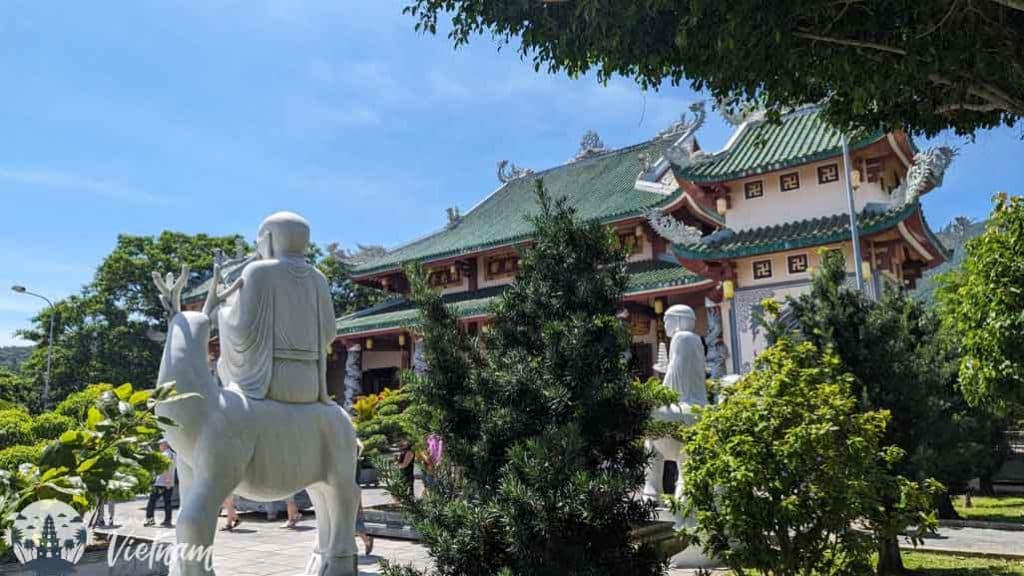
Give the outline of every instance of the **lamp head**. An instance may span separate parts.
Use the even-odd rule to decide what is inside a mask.
[[[28,290],[23,286],[19,285],[14,285],[10,288],[15,292],[20,293],[24,293]]]

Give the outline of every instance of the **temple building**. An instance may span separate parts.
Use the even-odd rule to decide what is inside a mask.
[[[675,303],[687,304],[695,310],[707,350],[708,369],[713,376],[746,372],[765,343],[755,324],[757,306],[766,296],[778,299],[807,290],[821,249],[842,251],[854,286],[855,265],[861,268],[869,295],[878,296],[886,285],[911,288],[923,272],[949,257],[923,218],[919,197],[938,185],[953,155],[947,148],[919,152],[906,134],[881,132],[849,136],[851,181],[862,263],[854,262],[840,133],[825,124],[814,106],[790,112],[774,124],[758,114],[734,120],[735,132],[721,151],[704,154],[695,136],[704,119],[703,105],[692,106],[692,114],[648,141],[615,150],[584,144],[575,160],[536,173],[499,163],[500,187],[463,215],[450,209],[447,227],[354,268],[355,281],[394,293],[395,299],[337,320],[338,336],[347,350],[346,398],[396,385],[397,371],[417,364],[416,312],[403,296],[409,287],[401,266],[412,261],[421,261],[444,300],[455,308],[466,331],[478,331],[488,320],[489,306],[515,277],[520,251],[530,243],[531,228],[525,216],[536,210],[533,188],[539,178],[553,196],[566,198],[582,218],[606,223],[629,250],[629,284],[621,304],[633,333],[632,357],[637,375],[648,376],[659,341],[664,339],[661,313]]]
[[[633,338],[631,360],[637,376],[650,376],[658,341],[664,341],[662,314],[674,303],[694,308],[707,353],[707,369],[713,377],[749,371],[755,355],[766,345],[756,325],[758,303],[768,297],[779,299],[807,290],[822,249],[842,252],[853,287],[858,267],[869,295],[878,296],[886,285],[910,289],[926,270],[943,262],[949,256],[924,219],[919,198],[940,184],[954,153],[945,147],[920,152],[905,133],[850,134],[848,140],[853,208],[856,214],[861,262],[855,262],[841,133],[825,124],[815,106],[794,110],[773,123],[757,112],[741,117],[726,116],[735,130],[722,150],[710,154],[702,151],[695,135],[704,121],[704,104],[696,103],[688,115],[648,141],[618,149],[606,149],[593,132],[584,137],[579,153],[569,163],[532,172],[501,161],[498,171],[500,186],[464,214],[449,208],[447,226],[354,268],[353,281],[392,293],[393,299],[338,319],[335,347],[329,370],[329,388],[340,402],[397,385],[400,368],[422,368],[415,326],[418,314],[405,297],[409,286],[401,267],[416,260],[428,271],[428,280],[457,312],[463,329],[473,333],[489,321],[489,306],[515,278],[521,251],[530,244],[532,228],[525,217],[537,210],[533,187],[539,178],[553,197],[564,197],[582,218],[607,224],[629,252],[629,283],[622,300],[621,316],[628,319]],[[229,279],[248,261],[241,257],[225,266]],[[201,286],[191,292],[193,303],[205,289]]]

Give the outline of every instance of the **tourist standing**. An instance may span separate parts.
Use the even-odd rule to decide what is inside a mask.
[[[427,450],[425,466],[423,477],[424,489],[431,490],[436,482],[437,468],[440,464],[443,453],[443,440],[438,434],[433,433],[428,436],[426,443],[427,445]]]
[[[415,495],[414,486],[414,467],[415,455],[410,442],[402,442],[400,451],[396,457],[396,465],[402,472],[403,477],[407,483],[410,496]]]
[[[164,509],[164,520],[161,526],[169,528],[173,526],[171,521],[172,515],[171,499],[174,487],[176,457],[166,440],[162,440],[159,446],[161,451],[170,461],[168,468],[154,479],[153,485],[147,502],[145,526],[151,526],[155,524],[154,516],[157,500],[162,498]]]

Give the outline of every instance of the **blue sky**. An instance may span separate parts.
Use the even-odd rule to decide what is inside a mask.
[[[274,210],[291,209],[308,216],[317,243],[395,245],[440,227],[448,205],[467,209],[497,186],[494,163],[503,158],[537,170],[564,162],[575,153],[581,134],[595,128],[608,146],[618,147],[645,140],[676,118],[697,95],[682,87],[645,94],[627,79],[602,87],[592,78],[574,79],[537,73],[508,46],[499,51],[489,36],[455,52],[446,38],[417,35],[401,1],[218,0],[186,2],[47,2],[7,0],[0,23],[0,128],[0,196],[4,217],[0,237],[0,346],[16,342],[11,332],[26,324],[42,303],[6,289],[17,282],[56,299],[75,292],[90,279],[96,264],[115,245],[117,233],[156,234],[165,229],[253,236],[260,219]],[[982,218],[996,189],[1024,194],[1024,146],[1016,129],[981,133],[973,144],[949,135],[935,140],[964,147],[941,189],[926,197],[926,214],[937,227],[959,213]],[[728,139],[728,126],[715,115],[698,135],[704,149],[716,150]]]

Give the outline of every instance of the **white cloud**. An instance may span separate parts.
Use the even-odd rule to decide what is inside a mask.
[[[156,204],[163,205],[170,204],[169,198],[151,193],[129,186],[103,179],[61,171],[42,169],[21,169],[0,167],[0,180],[20,185],[89,194],[116,200],[138,204]]]

